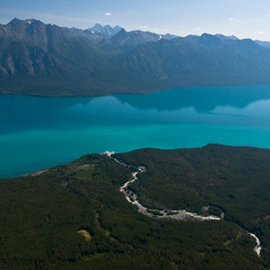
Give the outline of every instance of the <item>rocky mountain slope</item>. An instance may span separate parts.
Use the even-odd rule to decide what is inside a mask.
[[[185,38],[169,36],[162,36],[148,32],[137,31],[127,32],[116,27],[116,34],[112,33],[114,29],[108,26],[90,30],[71,29],[43,23],[36,20],[21,20],[15,19],[6,25],[0,25],[0,94],[21,94],[51,96],[84,96],[103,95],[117,93],[146,93],[178,87],[201,85],[225,85],[270,83],[270,49],[248,39],[243,40],[219,35],[189,36]]]

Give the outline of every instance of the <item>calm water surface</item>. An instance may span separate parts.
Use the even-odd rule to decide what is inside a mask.
[[[257,85],[255,86],[214,87],[198,87],[183,89],[175,89],[147,95],[120,95],[92,98],[44,98],[21,96],[0,96],[0,178],[16,176],[55,165],[68,162],[88,153],[98,153],[107,151],[123,152],[144,147],[154,147],[166,149],[204,146],[208,143],[219,143],[229,145],[243,145],[270,148],[270,85]]]

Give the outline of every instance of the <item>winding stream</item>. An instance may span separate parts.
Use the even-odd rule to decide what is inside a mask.
[[[260,242],[259,238],[254,234],[250,233],[249,234],[250,236],[254,238],[255,238],[257,244],[254,249],[255,253],[259,256],[260,256],[261,249]]]
[[[137,180],[138,180],[137,173],[143,173],[148,170],[143,166],[139,166],[137,171],[132,173],[132,179],[128,181],[122,186],[120,188],[120,192],[122,192],[128,202],[138,207],[138,211],[143,214],[152,218],[163,219],[161,218],[180,220],[192,220],[190,219],[202,221],[211,220],[219,220],[224,219],[224,213],[222,212],[220,217],[211,215],[207,216],[202,216],[195,213],[189,212],[185,210],[174,210],[164,209],[162,210],[146,208],[138,201],[138,196],[127,188],[129,185]],[[259,257],[261,251],[260,240],[255,234],[248,232],[251,237],[255,238],[257,244],[254,249],[254,251]],[[115,158],[111,156],[116,153],[110,152],[106,151],[108,152],[102,153],[113,159],[118,163],[123,166],[130,167],[126,164],[121,162]]]

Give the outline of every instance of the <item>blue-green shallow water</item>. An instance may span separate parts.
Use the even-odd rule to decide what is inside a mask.
[[[123,152],[144,147],[154,147],[166,149],[204,146],[208,143],[219,143],[229,145],[243,145],[270,148],[270,85],[257,85],[255,86],[213,87],[198,87],[183,89],[175,89],[143,96],[120,95],[94,98],[42,98],[22,96],[0,96],[0,178],[16,176],[55,165],[68,162],[88,153],[99,153],[107,151]]]

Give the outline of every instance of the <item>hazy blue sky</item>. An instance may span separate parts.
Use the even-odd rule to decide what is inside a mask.
[[[91,27],[96,23],[122,26],[128,31],[139,29],[163,34],[168,32],[176,35],[185,36],[189,34],[201,34],[205,32],[212,34],[221,33],[227,35],[234,35],[240,38],[250,38],[270,41],[270,0],[221,0],[168,0],[164,1],[158,0],[136,0],[132,1],[124,0],[46,0],[0,0],[0,24],[6,24],[15,17],[19,19],[38,19],[46,23],[56,24],[60,26],[75,27],[83,29]]]

